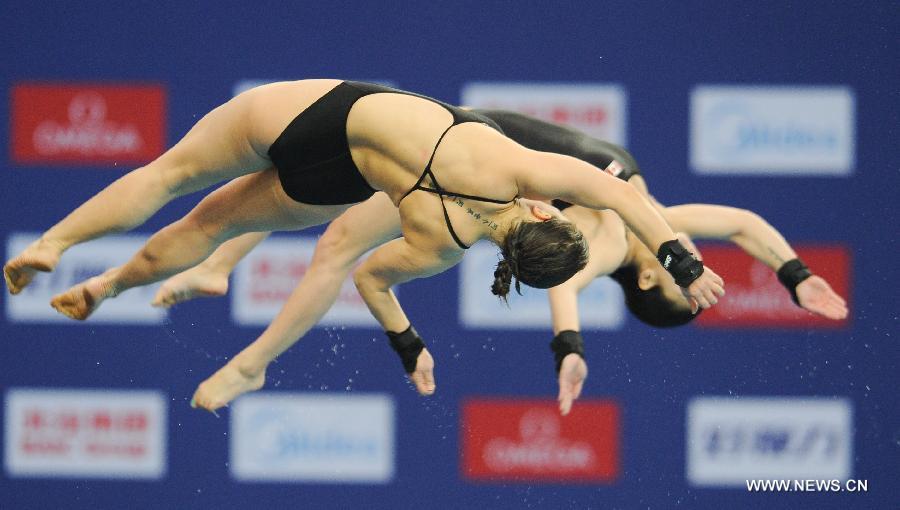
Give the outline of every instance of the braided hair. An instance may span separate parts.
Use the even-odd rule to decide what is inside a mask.
[[[512,226],[501,244],[501,258],[496,267],[491,292],[506,301],[514,277],[516,291],[521,295],[520,282],[535,288],[549,288],[563,283],[585,266],[588,259],[588,249],[582,234],[572,223],[554,219],[539,221],[518,222]]]

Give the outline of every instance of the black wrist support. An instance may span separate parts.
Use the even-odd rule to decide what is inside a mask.
[[[574,353],[584,358],[584,348],[583,339],[579,331],[565,330],[555,336],[553,340],[550,344],[550,348],[554,352],[556,372],[559,373],[563,359],[569,354]]]
[[[778,278],[781,283],[790,293],[793,301],[799,306],[799,302],[796,291],[796,286],[813,275],[809,269],[798,257],[789,261],[785,262],[777,272]]]
[[[670,240],[661,245],[657,254],[657,258],[666,270],[672,275],[679,286],[686,288],[703,274],[704,268],[702,262],[695,258],[693,254],[683,247],[678,240]]]
[[[410,324],[410,327],[400,333],[388,331],[385,332],[389,339],[391,346],[400,357],[406,373],[410,374],[415,371],[418,357],[421,352],[425,347],[425,344],[414,328]]]

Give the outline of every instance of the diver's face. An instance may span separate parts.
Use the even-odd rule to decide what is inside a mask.
[[[676,284],[673,278],[658,262],[640,270],[638,278],[638,285],[641,290],[648,291],[654,288],[659,288],[664,298],[679,309],[690,310],[691,306],[688,300],[684,295],[680,286]]]
[[[673,277],[658,262],[648,248],[642,244],[638,247],[641,252],[638,261],[638,286],[641,290],[646,291],[659,287],[662,294],[668,301],[685,310],[691,310],[690,303],[683,293],[681,287],[676,284]],[[702,260],[702,256],[693,243],[686,235],[679,233],[675,235],[688,251],[692,252],[698,259]]]
[[[524,220],[527,221],[547,221],[551,219],[555,219],[567,222],[571,221],[558,209],[551,205],[541,201],[521,198],[517,202]]]

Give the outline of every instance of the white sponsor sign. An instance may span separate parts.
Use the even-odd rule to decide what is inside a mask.
[[[853,92],[847,87],[758,87],[700,86],[693,90],[691,98],[691,165],[699,174],[733,174],[822,175],[845,176],[853,172],[855,153],[855,109]]]
[[[11,389],[6,392],[5,423],[5,467],[10,476],[27,477],[162,478],[166,467],[166,402],[163,395],[155,391],[138,391]]]
[[[234,289],[231,293],[232,302],[231,311],[233,320],[240,325],[268,325],[306,273],[311,263],[317,239],[310,237],[268,239],[251,252],[236,268],[234,279]],[[355,287],[349,275],[343,283],[336,302],[319,322],[317,326],[350,326],[377,327],[378,323],[371,314]]]
[[[25,322],[81,324],[83,322],[70,319],[54,310],[49,303],[54,296],[110,268],[124,264],[143,246],[148,237],[139,235],[118,235],[96,240],[73,247],[64,254],[59,264],[52,273],[38,273],[34,280],[18,295],[5,298],[6,316],[12,322]],[[155,284],[125,291],[116,298],[106,300],[94,314],[82,324],[93,325],[100,323],[161,324],[167,316],[167,311],[150,305],[155,294],[161,284]],[[7,240],[7,258],[11,258],[26,248],[40,234],[28,233],[13,233]]]
[[[325,482],[389,483],[395,472],[394,436],[395,413],[393,399],[385,394],[353,395],[258,393],[240,397],[233,406],[231,417],[230,448],[230,467],[233,478],[243,481],[285,480]]]
[[[461,323],[466,327],[475,328],[548,329],[552,326],[547,290],[535,289],[522,284],[522,296],[516,293],[514,286],[509,290],[509,307],[489,291],[494,280],[493,274],[498,260],[498,251],[495,246],[482,242],[469,249],[460,266],[461,289],[459,294]],[[591,283],[579,296],[579,312],[582,328],[617,329],[622,326],[624,319],[624,301],[620,287],[609,278],[600,278]]]
[[[279,80],[271,79],[273,80],[255,79],[244,79],[235,83],[232,90],[232,95],[236,96],[246,91],[259,86],[280,81],[290,81],[288,80]],[[361,81],[369,83],[373,83],[395,88],[396,88],[396,82],[389,80],[373,80],[369,79],[367,80],[353,80],[356,81]]]
[[[626,145],[626,92],[618,85],[596,84],[510,83],[475,83],[464,84],[461,94],[462,105],[477,108],[512,110],[533,116],[549,122],[566,125],[599,139],[622,145]]]
[[[690,483],[696,486],[731,486],[744,488],[746,479],[847,479],[851,476],[853,433],[851,403],[845,399],[784,397],[772,398],[733,398],[699,397],[689,403],[687,413],[687,476]]]

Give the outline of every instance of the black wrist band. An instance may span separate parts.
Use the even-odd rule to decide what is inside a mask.
[[[702,262],[695,258],[693,254],[683,247],[678,240],[670,240],[661,245],[657,254],[657,258],[666,270],[672,275],[679,286],[686,288],[703,274],[704,268]]]
[[[550,348],[554,352],[556,372],[559,373],[563,359],[569,354],[574,353],[584,358],[584,348],[583,339],[579,331],[565,330],[555,336],[553,340],[550,344]]]
[[[400,357],[406,373],[410,374],[415,371],[418,357],[421,352],[425,347],[425,344],[414,328],[410,324],[410,327],[400,333],[388,331],[385,332],[389,339],[392,348]]]
[[[799,306],[799,302],[796,291],[796,286],[813,275],[809,269],[798,257],[789,261],[785,262],[777,272],[778,278],[781,283],[790,293],[793,301]]]

